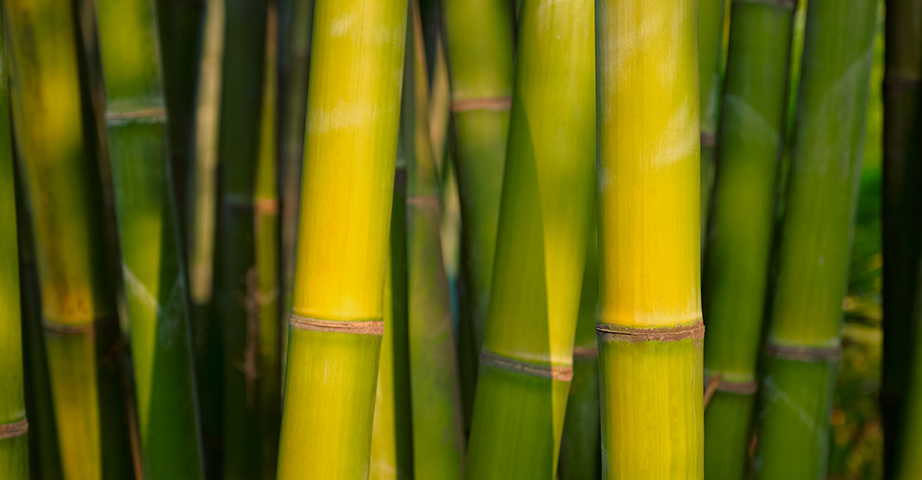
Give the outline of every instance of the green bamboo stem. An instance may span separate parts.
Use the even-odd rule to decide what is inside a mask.
[[[64,474],[67,479],[132,478],[130,443],[127,436],[125,411],[119,379],[119,335],[114,296],[106,268],[105,252],[106,244],[99,170],[87,149],[82,118],[76,22],[70,2],[49,1],[10,1],[5,3],[11,56],[11,84],[16,140],[28,182],[28,193],[34,212],[34,228],[42,296],[42,315]]]
[[[261,200],[257,194],[261,157],[271,163],[272,152],[261,152],[261,146],[271,147],[273,133],[262,134],[263,119],[275,114],[266,110],[264,83],[266,67],[266,40],[276,32],[267,33],[268,3],[236,0],[226,2],[220,114],[218,137],[219,187],[218,192],[219,209],[216,233],[215,288],[216,317],[223,341],[223,478],[228,479],[275,478],[275,456],[265,450],[274,448],[278,418],[265,416],[276,407],[278,388],[271,392],[274,373],[267,375],[268,369],[279,366],[276,360],[265,361],[278,354],[278,336],[265,338],[265,330],[273,331],[278,323],[276,315],[267,326],[261,310],[261,283],[277,279],[261,279],[260,263],[266,262],[264,248],[276,248],[263,245],[268,238],[256,229],[268,215],[278,210],[275,200]],[[274,172],[262,172],[262,177],[269,181]],[[270,233],[271,245],[277,245],[277,237]]]
[[[599,282],[598,261],[598,233],[593,220],[587,248],[574,345],[573,360],[573,379],[571,383],[561,443],[559,474],[560,480],[594,480],[601,477],[601,462],[599,392],[598,347],[595,325],[598,309]]]
[[[39,288],[39,282],[32,235],[31,209],[27,204],[27,198],[23,189],[22,170],[14,164],[17,216],[17,225],[21,305],[22,313],[23,359],[23,368],[25,372],[25,390],[26,410],[31,416],[28,439],[29,445],[29,469],[33,477],[45,480],[57,480],[63,478],[55,420],[46,351],[41,329],[41,300]]]
[[[417,0],[411,0],[413,35],[408,34],[406,63],[412,67],[405,71],[404,96],[409,98],[404,104],[414,128],[414,153],[407,155],[407,251],[409,303],[409,342],[413,422],[414,473],[417,478],[461,479],[465,440],[457,359],[451,319],[451,310],[447,278],[443,263],[440,233],[441,227],[438,174],[434,160],[429,129],[428,82],[421,16]]]
[[[195,166],[194,161],[196,130],[196,101],[204,34],[207,0],[156,0],[160,42],[163,54],[163,87],[169,119],[167,126],[169,130],[170,165],[175,203],[183,239],[187,238],[186,232],[195,227],[189,222],[194,204],[189,201],[189,194],[193,192]]]
[[[313,0],[280,0],[279,5],[280,18],[279,39],[278,82],[280,103],[278,111],[279,133],[278,146],[279,155],[278,182],[281,217],[281,278],[282,306],[281,310],[283,349],[287,347],[287,319],[292,307],[299,204],[304,146],[307,93],[313,13]]]
[[[599,160],[600,313],[598,327],[603,479],[699,479],[703,478],[702,337],[700,297],[700,148],[696,2],[689,0],[663,3],[657,0],[602,0],[596,9]]]
[[[465,425],[469,427],[473,407],[474,389],[477,378],[477,361],[484,334],[484,322],[487,315],[505,160],[510,101],[513,84],[513,18],[507,0],[443,0],[443,12],[451,88],[452,132],[455,147],[454,161],[461,205],[462,230],[461,237],[461,270],[459,336],[459,362],[465,419]]]
[[[407,1],[319,0],[315,2],[305,148],[294,295],[288,349],[278,475],[281,480],[298,478],[357,479],[368,475],[377,369],[381,344],[384,282],[400,107],[400,93],[405,44]]]
[[[716,389],[705,412],[705,478],[716,480],[740,480],[744,478],[751,436],[751,418],[756,390],[756,366],[761,334],[775,211],[778,170],[785,133],[788,71],[796,5],[795,1],[736,2],[731,5],[730,50],[726,78],[717,159],[720,171],[715,185],[712,223],[713,231],[706,256],[704,311],[708,332],[704,361],[705,385]]]
[[[384,331],[382,338],[373,420],[371,448],[369,468],[371,480],[413,479],[412,415],[410,385],[410,354],[407,309],[406,168],[406,145],[412,145],[414,131],[408,128],[406,102],[409,95],[404,95],[402,100],[400,141],[397,156],[391,218],[388,261],[385,276],[383,317]]]
[[[705,233],[711,208],[710,203],[718,165],[715,158],[718,119],[721,106],[721,66],[726,55],[723,42],[725,26],[725,7],[729,2],[725,0],[699,0],[699,20],[698,55],[700,78],[699,91],[700,113],[701,149],[701,217],[703,233]]]
[[[906,403],[902,407],[900,420],[906,423],[898,430],[901,436],[893,438],[897,445],[887,448],[893,448],[896,452],[895,458],[891,458],[892,464],[885,464],[885,474],[888,478],[898,480],[910,480],[918,478],[922,472],[922,459],[917,453],[922,446],[922,433],[914,426],[922,425],[922,350],[915,348],[913,363],[906,368],[910,371],[902,400]],[[916,321],[922,313],[922,305],[916,302],[914,314]],[[922,334],[922,328],[915,328],[916,342]],[[917,272],[922,275],[922,267]],[[922,283],[916,283],[917,289]]]
[[[275,478],[278,453],[278,441],[281,417],[281,333],[279,296],[280,270],[279,230],[280,226],[277,181],[277,42],[278,11],[276,3],[270,3],[267,17],[265,65],[259,153],[257,161],[256,184],[254,195],[256,208],[254,214],[257,284],[256,294],[251,297],[254,302],[251,308],[258,309],[259,344],[258,373],[260,438],[259,443],[261,454],[262,478],[270,480]]]
[[[0,80],[0,231],[4,232],[0,237],[0,478],[12,480],[25,480],[30,478],[29,447],[23,364],[23,340],[21,319],[19,260],[17,241],[17,214],[14,178],[13,151],[9,110],[9,84],[5,74]],[[0,64],[6,64],[5,41],[0,37]]]
[[[877,2],[873,0],[812,0],[808,2],[803,60],[784,223],[779,249],[779,271],[772,311],[772,324],[767,342],[759,419],[759,441],[754,465],[755,479],[807,479],[826,478],[829,421],[840,341],[840,327],[864,145],[865,120],[874,50],[873,46]]]
[[[203,53],[198,88],[196,117],[194,169],[190,202],[190,227],[187,232],[188,268],[193,332],[196,360],[197,379],[200,404],[207,407],[200,410],[206,474],[210,478],[221,478],[223,438],[223,352],[221,322],[214,313],[213,294],[217,182],[217,139],[220,104],[224,25],[224,0],[207,0]]]
[[[160,55],[154,2],[147,0],[124,1],[99,0],[97,4],[101,58],[106,90],[106,125],[122,259],[122,275],[127,303],[140,431],[142,459],[145,478],[203,478],[203,465],[194,377],[189,314],[181,238],[170,174],[165,105],[160,77]]]
[[[880,402],[884,437],[884,468],[886,478],[894,478],[902,456],[901,438],[915,427],[906,421],[903,414],[907,405],[905,398],[909,386],[918,322],[913,310],[917,297],[916,274],[920,259],[920,246],[922,242],[922,197],[916,186],[922,172],[922,146],[919,142],[920,110],[922,79],[922,0],[890,0],[886,2],[885,31],[886,38],[885,61],[885,76],[883,86],[884,118],[882,210],[881,215],[884,264],[882,298],[885,323]]]
[[[573,344],[580,303],[581,286],[594,200],[595,162],[595,109],[593,1],[589,0],[558,4],[550,0],[524,3],[520,15],[515,87],[490,303],[479,373],[465,474],[468,479],[511,478],[534,479],[555,477],[572,367]]]

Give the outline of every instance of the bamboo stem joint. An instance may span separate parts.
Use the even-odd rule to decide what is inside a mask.
[[[17,437],[27,433],[29,425],[27,420],[25,418],[17,422],[5,424],[0,424],[0,440]]]
[[[568,367],[549,365],[540,365],[509,358],[483,349],[480,358],[480,364],[499,368],[514,372],[568,382],[572,380],[573,374],[572,368]]]
[[[291,326],[303,330],[308,330],[339,333],[344,333],[374,335],[383,335],[384,329],[384,325],[383,321],[353,321],[327,320],[291,315],[289,322]]]

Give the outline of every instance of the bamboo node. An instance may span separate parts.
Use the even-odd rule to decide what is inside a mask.
[[[700,142],[702,146],[715,147],[716,145],[716,135],[712,133],[705,132],[701,132],[700,137]]]
[[[27,434],[29,425],[26,418],[24,418],[17,422],[5,424],[0,424],[0,440],[12,438]]]
[[[765,350],[766,355],[774,358],[788,360],[809,362],[813,361],[824,362],[837,362],[841,355],[841,347],[815,347],[787,346],[779,345],[772,343],[766,343]]]
[[[603,323],[597,323],[596,328],[598,336],[607,336],[619,341],[628,341],[632,343],[658,341],[663,343],[680,341],[688,339],[699,341],[704,339],[705,327],[702,321],[699,320],[693,324],[661,328],[644,328],[632,327]]]
[[[758,392],[758,383],[755,381],[741,382],[724,379],[720,373],[713,376],[705,378],[705,390],[706,394],[709,388],[718,391],[742,395],[752,395]]]
[[[143,120],[147,123],[159,123],[165,121],[167,113],[164,107],[155,108],[121,112],[107,112],[105,115],[107,125],[120,124],[132,121],[139,121]]]
[[[406,204],[422,207],[429,207],[438,210],[440,209],[440,205],[439,198],[434,195],[415,195],[406,197]]]
[[[575,346],[573,350],[573,358],[598,358],[598,347],[587,347]]]
[[[353,321],[325,320],[314,318],[295,315],[290,315],[289,323],[292,327],[304,330],[308,330],[329,332],[373,335],[383,335],[384,329],[383,321]]]
[[[475,110],[482,110],[499,111],[511,109],[512,100],[511,96],[501,96],[499,97],[488,97],[452,100],[450,108],[452,113],[457,113]]]
[[[72,324],[53,321],[43,318],[42,321],[42,326],[44,330],[60,334],[79,334],[90,333],[111,328],[118,328],[118,317],[114,315],[113,316],[95,320],[92,322],[77,324]]]
[[[918,88],[922,82],[922,77],[911,77],[891,73],[885,75],[882,82],[885,89],[902,90],[908,90]]]
[[[256,213],[278,213],[279,203],[277,199],[268,198],[260,199],[256,199],[245,195],[235,194],[224,194],[221,198],[221,204],[231,209],[248,210],[252,210]]]
[[[401,168],[395,170],[394,183],[394,191],[405,195],[406,191],[407,181],[407,173],[405,169]]]
[[[573,374],[572,368],[568,367],[548,365],[540,365],[509,358],[483,349],[480,358],[481,365],[487,365],[514,372],[556,380],[568,382],[572,380]]]

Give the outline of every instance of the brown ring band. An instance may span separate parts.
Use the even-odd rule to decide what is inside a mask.
[[[754,381],[748,382],[739,382],[731,381],[720,378],[717,382],[715,389],[718,391],[743,395],[752,395],[758,392],[758,383]],[[705,388],[715,377],[705,377]]]
[[[24,418],[17,422],[5,424],[0,424],[0,440],[12,438],[27,434],[29,425],[26,418]]]
[[[773,343],[767,343],[765,346],[765,352],[767,356],[779,359],[810,362],[810,361],[833,362],[838,360],[841,355],[841,347],[799,347],[778,345]]]
[[[61,334],[79,334],[90,333],[102,330],[119,327],[117,314],[112,316],[85,323],[76,324],[64,323],[50,320],[43,318],[41,322],[43,330]]]
[[[487,365],[518,373],[568,382],[572,380],[573,374],[573,368],[549,365],[540,365],[509,358],[483,349],[480,358],[480,365]]]
[[[700,141],[701,145],[705,146],[714,147],[716,144],[716,135],[712,133],[701,132],[700,137]]]
[[[882,82],[883,86],[889,88],[904,89],[917,88],[922,82],[922,78],[912,78],[891,74],[886,76],[885,76]]]
[[[598,347],[585,347],[575,346],[573,350],[573,358],[598,358]]]
[[[307,330],[328,332],[372,335],[383,335],[384,329],[384,325],[383,321],[349,321],[327,320],[291,315],[289,319],[289,324],[293,327],[303,330]]]
[[[420,206],[425,206],[434,208],[438,209],[440,206],[439,198],[434,195],[415,195],[406,197],[406,203],[411,205]]]
[[[279,203],[277,199],[261,199],[257,200],[240,195],[225,194],[220,198],[221,205],[232,209],[241,210],[253,210],[259,212],[277,212]]]
[[[121,120],[154,119],[166,119],[167,112],[165,108],[161,107],[157,108],[154,108],[122,112],[106,112],[105,117],[106,121],[113,120]]]
[[[450,106],[451,112],[456,113],[474,110],[486,110],[497,111],[508,110],[511,106],[512,100],[511,96],[502,96],[498,97],[489,97],[465,99],[453,100]]]
[[[644,328],[628,327],[614,324],[600,323],[596,325],[597,334],[600,336],[607,336],[619,340],[628,341],[632,343],[653,341],[666,342],[670,342],[679,341],[687,339],[702,340],[704,338],[705,328],[703,321],[699,320],[692,324],[673,327],[657,328]]]

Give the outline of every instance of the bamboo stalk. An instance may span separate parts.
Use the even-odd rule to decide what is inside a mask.
[[[744,479],[751,436],[750,428],[756,390],[756,366],[761,334],[775,211],[778,170],[784,139],[786,120],[787,86],[796,5],[795,1],[733,2],[731,8],[730,47],[717,158],[720,170],[715,187],[710,247],[706,255],[704,311],[708,330],[704,361],[705,384],[715,381],[716,390],[705,412],[705,479]]]
[[[435,478],[446,479],[461,478],[465,441],[457,358],[451,320],[451,311],[447,278],[443,263],[440,233],[441,223],[438,173],[435,165],[429,128],[428,80],[421,17],[418,0],[411,0],[413,35],[408,34],[406,63],[412,67],[405,70],[404,93],[409,99],[404,104],[414,128],[414,153],[407,156],[407,249],[409,304],[409,349],[410,353],[414,474],[418,478]]]
[[[730,2],[726,0],[699,0],[699,21],[698,54],[700,78],[699,86],[701,146],[701,222],[705,234],[711,208],[710,203],[718,165],[715,158],[715,152],[717,147],[718,115],[721,109],[721,65],[726,55],[723,42],[725,26],[725,6]]]
[[[598,239],[597,228],[593,216],[587,248],[573,352],[573,379],[571,383],[561,443],[559,474],[561,480],[597,479],[601,477],[601,462],[599,392],[598,348],[597,336],[595,328],[598,309],[599,281],[598,260]]]
[[[22,171],[14,161],[16,199],[20,286],[20,302],[22,313],[23,361],[26,410],[31,416],[28,439],[29,467],[32,477],[47,480],[57,480],[63,478],[48,367],[45,345],[41,329],[41,301],[34,243],[32,238],[31,209],[28,205],[23,183]]]
[[[224,0],[207,0],[203,53],[197,95],[193,189],[190,201],[190,227],[187,232],[188,268],[193,334],[196,358],[197,382],[200,404],[208,407],[200,409],[206,475],[210,478],[222,478],[223,420],[223,352],[221,324],[215,313],[213,290],[215,243],[217,180],[216,176],[217,158],[218,124],[220,116],[221,74],[224,28]]]
[[[602,427],[603,478],[618,479],[703,478],[702,336],[700,301],[700,242],[699,105],[697,75],[696,9],[694,1],[662,2],[647,0],[604,0],[596,9],[599,160],[600,310],[598,329]]]
[[[277,201],[258,198],[274,188],[271,183],[257,192],[259,178],[272,183],[274,170],[260,172],[260,165],[274,160],[272,151],[261,151],[261,147],[273,148],[274,132],[262,132],[263,120],[275,115],[266,103],[265,76],[266,66],[266,39],[275,36],[275,31],[267,32],[268,2],[231,1],[226,3],[218,148],[219,173],[218,192],[219,210],[216,233],[215,288],[216,315],[223,342],[223,475],[225,479],[275,478],[277,423],[278,384],[273,382],[278,365],[277,315],[268,320],[262,315],[262,282],[276,282],[276,272],[270,272],[271,279],[264,279],[260,267],[273,262],[266,258],[266,250],[277,248],[277,233],[257,232],[257,227],[277,211]]]
[[[376,379],[381,340],[384,278],[399,117],[400,93],[405,43],[407,4],[404,0],[369,2],[357,0],[319,0],[315,3],[305,149],[293,310],[289,338],[279,463],[279,479],[306,478],[344,479],[366,477],[368,470]]]
[[[829,421],[840,343],[841,306],[845,291],[863,151],[877,5],[874,0],[810,0],[807,7],[805,42],[785,217],[779,250],[779,271],[772,311],[772,324],[767,342],[759,419],[759,443],[754,463],[756,479],[824,479],[827,462]]]
[[[51,1],[5,2],[11,57],[11,84],[16,140],[28,182],[28,192],[35,216],[34,227],[42,295],[42,314],[64,473],[66,478],[132,478],[130,444],[125,427],[126,419],[119,379],[119,335],[114,296],[106,270],[103,207],[98,167],[87,152],[82,115],[74,12],[69,2]]]
[[[207,0],[156,0],[160,42],[163,54],[163,92],[165,96],[169,118],[167,126],[169,130],[170,168],[172,174],[173,194],[178,215],[179,229],[185,240],[194,226],[190,223],[193,213],[194,203],[190,202],[189,194],[194,191],[196,120],[195,116],[201,56],[203,52],[203,43]]]
[[[891,457],[892,464],[885,464],[884,472],[887,478],[898,480],[910,480],[918,478],[922,472],[922,460],[917,453],[922,446],[922,434],[916,426],[922,425],[922,350],[916,348],[912,362],[907,368],[909,375],[902,399],[905,403],[900,412],[900,420],[905,423],[898,431],[901,436],[893,438],[898,444],[887,448],[895,449],[895,457]],[[917,302],[914,306],[914,316],[917,322],[922,312],[922,306]],[[922,329],[915,327],[916,342],[922,334]],[[922,285],[917,278],[916,285]],[[921,267],[917,273],[922,274]]]
[[[406,168],[406,145],[412,145],[412,128],[407,133],[406,102],[413,95],[404,95],[402,100],[400,141],[397,155],[390,230],[388,261],[385,276],[383,312],[384,331],[382,337],[373,419],[369,474],[370,480],[403,479],[413,479],[413,457],[412,416],[410,382],[410,354],[407,309]]]
[[[451,89],[451,134],[454,138],[454,163],[461,204],[462,231],[461,236],[461,283],[459,295],[459,361],[466,428],[470,425],[477,371],[478,356],[483,342],[484,326],[489,298],[508,132],[510,99],[513,85],[513,18],[507,0],[443,0],[443,13]]]
[[[30,478],[29,447],[23,364],[23,341],[21,317],[19,259],[17,240],[17,213],[14,183],[13,151],[9,110],[9,84],[5,74],[0,80],[0,229],[3,233],[0,237],[0,390],[0,478],[12,480],[25,480]],[[0,37],[0,65],[6,65],[5,41]]]
[[[917,349],[915,342],[919,319],[914,316],[913,307],[918,300],[916,283],[922,242],[922,197],[916,186],[922,172],[922,146],[919,142],[919,136],[922,71],[922,0],[888,0],[886,4],[885,29],[884,120],[882,209],[881,213],[884,264],[882,298],[885,321],[880,401],[884,438],[884,469],[886,478],[894,478],[904,450],[900,439],[915,427],[903,417],[908,404],[904,398],[909,387],[912,359]]]
[[[204,474],[193,369],[193,359],[188,304],[181,238],[170,173],[165,104],[160,76],[160,55],[154,2],[148,0],[126,1],[99,0],[97,4],[101,58],[106,89],[106,125],[122,259],[122,277],[125,283],[141,441],[142,461],[146,478],[202,478]]]
[[[550,0],[524,3],[519,17],[517,69],[491,295],[477,387],[465,478],[476,479],[497,478],[554,479],[572,369],[573,343],[580,303],[581,283],[592,214],[595,153],[595,110],[593,2],[589,0],[559,3]]]

